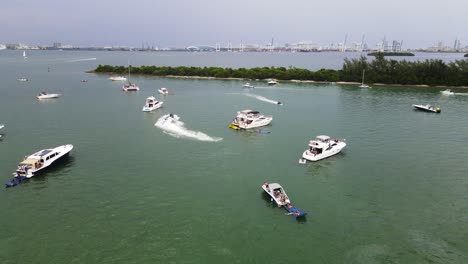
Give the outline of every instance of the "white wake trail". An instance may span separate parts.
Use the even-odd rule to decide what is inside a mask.
[[[185,127],[183,122],[178,119],[180,119],[177,115],[171,114],[167,114],[158,119],[155,126],[163,130],[167,134],[177,138],[188,138],[197,140],[201,141],[212,142],[218,142],[223,139],[219,137],[212,137],[202,132],[198,131],[194,131],[190,130]]]
[[[90,61],[98,59],[96,58],[87,58],[83,59],[78,59],[66,61],[69,62],[75,62],[86,61]]]
[[[283,104],[279,101],[277,101],[270,99],[267,98],[259,95],[251,94],[243,94],[246,96],[254,98],[258,100],[274,104],[281,105]]]

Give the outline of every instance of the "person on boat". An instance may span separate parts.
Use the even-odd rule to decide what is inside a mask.
[[[268,182],[264,182],[264,184],[266,188],[268,191],[269,193],[271,191],[269,186]]]

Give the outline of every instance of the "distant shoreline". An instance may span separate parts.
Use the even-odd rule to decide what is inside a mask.
[[[131,75],[149,77],[163,78],[186,79],[214,80],[226,80],[249,81],[266,81],[269,79],[255,79],[245,78],[223,77],[217,77],[195,76],[189,76],[169,75],[159,76],[148,74],[137,74],[133,74]],[[322,81],[306,80],[278,80],[280,84],[281,82],[294,83],[300,83],[323,84],[351,85],[360,85],[360,82],[347,82],[343,81],[331,82]],[[421,85],[396,84],[372,83],[371,86],[386,86],[409,87],[432,88],[453,88],[468,89],[468,86],[433,86],[421,84]],[[103,75],[114,75],[117,73],[109,72],[95,72],[93,69],[92,71],[88,71],[85,73],[89,73]]]

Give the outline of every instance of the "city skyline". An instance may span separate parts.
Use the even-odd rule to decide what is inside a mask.
[[[143,44],[165,47],[181,47],[193,45],[212,45],[231,42],[235,45],[245,43],[265,45],[273,38],[276,43],[284,44],[305,41],[311,41],[323,46],[333,43],[358,42],[365,36],[365,42],[372,48],[383,39],[404,41],[403,49],[411,49],[425,47],[441,41],[449,44],[458,38],[462,44],[468,42],[468,30],[464,27],[468,22],[463,13],[468,4],[459,0],[446,0],[443,5],[419,0],[410,1],[396,0],[391,2],[364,0],[358,2],[340,1],[330,2],[298,0],[288,2],[275,0],[253,2],[245,0],[239,0],[235,2],[222,2],[210,0],[191,1],[187,0],[161,1],[139,0],[131,2],[102,0],[98,2],[87,0],[66,3],[49,0],[39,1],[23,0],[3,3],[0,12],[0,21],[9,27],[2,27],[0,43],[29,43],[43,44],[57,41],[78,46],[126,46],[139,47]]]

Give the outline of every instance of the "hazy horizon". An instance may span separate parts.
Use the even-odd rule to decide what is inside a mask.
[[[130,46],[139,47],[143,44],[165,47],[169,46],[212,45],[230,42],[236,47],[242,42],[246,44],[267,44],[274,38],[275,43],[292,43],[302,41],[309,41],[322,45],[343,42],[347,34],[347,43],[360,42],[363,35],[367,44],[372,48],[383,39],[403,41],[403,48],[415,48],[431,46],[440,41],[451,47],[456,38],[460,39],[463,47],[468,45],[468,17],[464,16],[468,3],[460,0],[448,0],[442,3],[419,0],[408,1],[394,0],[391,4],[387,1],[362,0],[358,3],[349,1],[328,2],[311,0],[295,0],[291,1],[265,0],[250,1],[244,0],[225,2],[209,0],[200,0],[196,1],[184,0],[162,1],[138,0],[130,2],[105,0],[97,1],[85,0],[65,3],[52,0],[33,1],[27,0],[1,3],[0,22],[9,26],[0,28],[0,43],[50,44],[56,42],[81,46]]]

